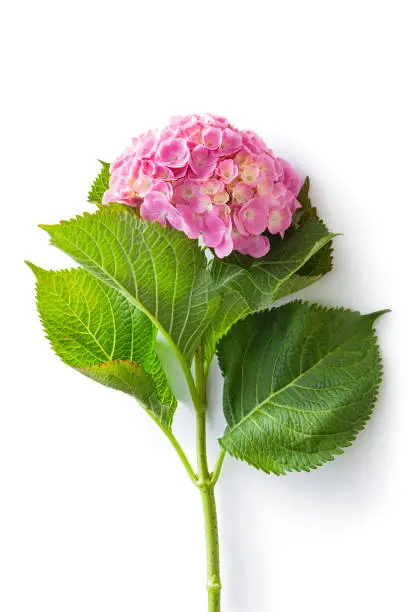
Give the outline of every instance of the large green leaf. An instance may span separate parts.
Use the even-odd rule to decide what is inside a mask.
[[[176,401],[168,385],[166,377],[155,351],[156,330],[149,319],[116,290],[107,286],[83,269],[62,270],[57,272],[45,271],[29,263],[37,278],[37,305],[45,331],[56,353],[64,362],[90,377],[106,385],[126,392],[138,399],[146,409],[151,410],[162,424],[169,427],[176,407]]]
[[[219,314],[212,322],[203,340],[207,362],[211,360],[217,343],[235,322],[252,312],[267,308],[276,300],[304,288],[318,280],[327,270],[317,261],[312,260],[325,249],[331,249],[331,241],[335,235],[328,232],[322,222],[315,219],[307,221],[300,229],[290,231],[284,240],[276,239],[268,256],[258,259],[234,254],[225,260],[216,259],[212,260],[211,271],[215,284],[222,297],[222,303],[219,310]]]
[[[341,309],[331,309],[297,301],[282,307],[250,316],[236,324],[220,342],[218,352],[220,365],[225,378],[224,393],[224,411],[228,426],[219,444],[230,454],[266,472],[280,474],[293,470],[310,470],[332,459],[353,441],[371,415],[381,377],[381,361],[372,325],[381,312],[363,316],[358,313]]]
[[[191,363],[194,352],[218,307],[220,299],[210,274],[206,268],[206,260],[203,252],[195,241],[190,240],[181,232],[142,220],[133,215],[107,208],[94,214],[88,214],[58,225],[42,226],[50,235],[54,244],[70,255],[92,274],[119,291],[133,304],[145,312],[170,342],[179,350],[187,363]]]
[[[97,204],[101,204],[103,196],[105,192],[109,187],[110,173],[110,164],[106,162],[100,161],[102,167],[98,175],[94,181],[88,194],[88,201]]]

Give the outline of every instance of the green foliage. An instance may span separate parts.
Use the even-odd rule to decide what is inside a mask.
[[[224,411],[228,427],[219,444],[229,453],[268,473],[283,474],[292,470],[310,470],[332,459],[353,441],[371,415],[381,377],[381,361],[372,324],[381,312],[363,316],[358,313],[341,309],[331,309],[297,301],[279,308],[250,316],[234,326],[219,344],[218,355],[221,368],[225,378],[224,393]]]
[[[309,193],[310,191],[310,180],[307,176],[298,195],[298,200],[301,204],[302,208],[297,210],[293,218],[292,227],[289,232],[296,232],[311,219],[318,220],[317,209],[312,204]],[[332,270],[332,244],[331,242],[326,245],[307,262],[297,273],[301,276],[321,276]]]
[[[109,187],[110,171],[110,164],[99,160],[102,166],[102,167],[98,175],[94,181],[88,194],[88,201],[97,204],[101,204],[103,195]]]
[[[84,270],[76,269],[48,272],[29,263],[37,278],[37,305],[44,328],[53,348],[62,361],[101,383],[126,392],[138,399],[146,409],[151,410],[164,426],[170,427],[176,405],[176,401],[168,385],[166,377],[155,352],[155,342],[156,330],[147,316],[137,309],[116,290],[107,286]]]
[[[121,205],[113,205],[57,225],[41,226],[51,235],[51,242],[76,260],[84,269],[46,272],[30,264],[37,277],[37,300],[42,322],[53,347],[64,362],[100,383],[132,395],[148,410],[175,447],[194,482],[196,477],[186,457],[170,429],[176,402],[155,349],[157,329],[167,339],[182,367],[198,414],[203,410],[207,371],[218,345],[219,362],[224,376],[224,411],[228,426],[220,442],[223,450],[268,473],[283,474],[292,470],[310,470],[332,459],[352,442],[371,414],[381,377],[381,363],[372,324],[380,313],[365,316],[341,309],[330,309],[297,301],[270,311],[272,303],[314,283],[331,269],[333,235],[320,221],[309,197],[310,182],[307,178],[298,197],[302,205],[284,239],[271,237],[271,250],[264,258],[256,259],[235,253],[223,260],[214,257],[209,263],[197,241],[190,240],[181,232],[142,220],[135,211]],[[92,186],[89,199],[98,203],[108,186],[110,165],[102,163],[102,170]],[[194,354],[198,360],[196,381],[192,378],[191,367]]]
[[[225,260],[213,259],[211,267],[211,273],[215,284],[222,297],[222,301],[218,316],[212,323],[203,340],[205,348],[206,360],[211,361],[217,343],[227,332],[234,323],[248,314],[267,308],[278,299],[300,290],[318,280],[325,272],[325,268],[319,265],[318,261],[313,262],[314,258],[327,248],[331,249],[331,241],[335,235],[328,232],[322,222],[315,219],[306,222],[299,230],[290,232],[284,240],[277,239],[268,255],[260,259],[234,254]]]
[[[298,195],[297,199],[302,206],[302,208],[298,209],[295,214],[293,220],[293,224],[295,228],[301,227],[307,220],[314,219],[318,218],[317,211],[316,207],[312,206],[312,205],[309,193],[310,191],[310,180],[307,176],[303,185]]]
[[[211,276],[206,267],[206,260],[203,252],[195,241],[190,240],[181,232],[139,219],[134,215],[107,208],[94,214],[88,214],[58,225],[42,226],[51,236],[52,243],[70,255],[93,275],[117,290],[135,306],[142,310],[184,357],[187,363],[191,363],[194,352],[218,307],[220,299]]]

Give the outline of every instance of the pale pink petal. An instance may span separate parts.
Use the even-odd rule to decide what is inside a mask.
[[[229,192],[223,191],[222,192],[216,193],[213,197],[213,202],[216,204],[225,204],[229,201],[230,197],[228,193]]]
[[[256,159],[256,164],[260,170],[264,173],[269,182],[276,182],[283,178],[283,169],[279,161],[275,158],[271,156],[266,154],[262,154]]]
[[[272,155],[272,151],[268,148],[264,141],[253,131],[248,130],[243,132],[242,133],[242,139],[243,143],[252,153],[256,154],[260,154],[266,152]]]
[[[232,159],[225,159],[218,164],[218,172],[222,181],[226,184],[230,184],[238,175],[238,167]]]
[[[213,196],[224,189],[224,185],[223,182],[217,179],[209,179],[204,181],[203,181],[200,187],[200,191],[205,194],[211,196]]]
[[[157,147],[158,137],[157,133],[150,131],[133,140],[134,140],[133,144],[138,155],[142,158],[149,157],[154,154]]]
[[[233,197],[234,201],[241,204],[245,203],[251,199],[252,199],[254,194],[254,190],[248,185],[241,180],[233,189]]]
[[[208,113],[205,118],[208,124],[213,126],[222,128],[226,128],[228,124],[228,120],[226,118]]]
[[[201,213],[208,212],[212,210],[212,203],[210,198],[206,195],[199,192],[191,197],[190,201],[190,205],[192,210],[197,213]]]
[[[288,208],[284,208],[282,209],[275,209],[271,210],[268,220],[268,229],[271,234],[277,234],[283,232],[291,225],[292,216]]]
[[[134,182],[133,187],[134,192],[140,197],[143,197],[151,191],[153,182],[152,178],[149,176],[144,176],[142,175]]]
[[[105,204],[117,202],[116,196],[109,188],[104,194],[102,198],[102,204]]]
[[[253,164],[254,165],[245,165],[241,170],[241,175],[242,179],[246,184],[250,186],[254,186],[259,183],[263,180],[263,176],[260,170],[257,165]]]

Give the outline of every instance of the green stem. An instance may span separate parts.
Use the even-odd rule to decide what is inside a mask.
[[[146,411],[149,415],[161,429],[174,448],[186,470],[194,485],[198,486],[198,478],[191,465],[180,444],[177,439],[172,432],[159,421],[151,411],[146,409]]]
[[[214,487],[219,478],[223,464],[224,459],[226,454],[226,450],[221,450],[217,461],[215,465],[214,470],[211,477],[211,482]]]
[[[197,485],[200,489],[203,509],[207,556],[207,579],[208,601],[208,612],[221,612],[221,588],[220,569],[218,528],[214,489],[215,482],[212,481],[208,468],[206,441],[206,379],[202,354],[200,346],[196,355],[196,380],[197,390],[200,400],[200,404],[195,405],[196,411],[196,425],[198,476]]]

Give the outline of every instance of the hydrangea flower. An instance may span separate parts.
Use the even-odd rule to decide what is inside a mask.
[[[103,204],[119,202],[139,209],[143,219],[169,226],[183,232],[191,239],[199,238],[221,258],[228,256],[233,250],[256,258],[263,257],[270,249],[269,235],[279,234],[282,238],[291,224],[293,215],[300,204],[297,199],[300,188],[300,179],[288,162],[275,156],[259,136],[251,131],[241,131],[232,126],[225,117],[189,115],[172,119],[169,126],[160,132],[149,132],[133,139],[132,144],[110,167],[110,185],[103,197]]]

